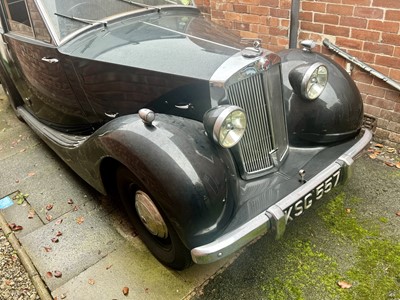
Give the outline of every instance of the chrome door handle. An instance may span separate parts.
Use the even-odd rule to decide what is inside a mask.
[[[59,61],[58,59],[54,58],[43,57],[42,60],[43,61],[47,62],[51,64],[58,63]]]

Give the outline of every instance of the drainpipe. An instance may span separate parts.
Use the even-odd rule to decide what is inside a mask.
[[[300,4],[300,0],[292,0],[291,10],[290,21],[290,29],[289,44],[289,48],[297,48],[298,41],[297,41],[299,25],[299,20]]]

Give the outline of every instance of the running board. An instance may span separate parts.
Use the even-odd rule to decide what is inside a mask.
[[[82,136],[63,133],[53,129],[45,125],[39,121],[23,107],[18,107],[17,110],[20,115],[23,119],[35,132],[49,140],[53,143],[57,144],[60,146],[67,148],[76,148],[78,147],[87,140],[89,136]]]

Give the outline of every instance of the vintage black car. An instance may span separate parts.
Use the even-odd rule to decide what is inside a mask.
[[[288,222],[301,215],[312,205],[348,177],[353,160],[371,140],[371,131],[362,129],[363,105],[359,91],[347,73],[337,63],[312,50],[312,41],[304,41],[301,49],[292,49],[274,53],[262,48],[258,40],[249,44],[205,19],[190,0],[6,0],[1,0],[1,82],[18,117],[27,123],[72,169],[97,190],[122,203],[138,234],[157,259],[169,267],[182,269],[193,263],[209,263],[225,257],[267,232],[274,231],[278,237],[282,235]]]

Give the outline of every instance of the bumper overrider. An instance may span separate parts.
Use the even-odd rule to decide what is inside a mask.
[[[280,238],[284,233],[287,223],[291,220],[293,216],[301,215],[307,208],[311,207],[311,202],[317,200],[338,184],[339,173],[343,183],[350,174],[350,169],[355,159],[368,145],[372,138],[372,132],[366,128],[357,143],[344,153],[335,161],[311,179],[263,212],[236,229],[221,236],[214,241],[208,244],[196,247],[191,250],[191,255],[194,262],[200,264],[205,264],[213,262],[223,258],[233,253],[243,247],[250,242],[271,231],[274,231],[277,238]]]

